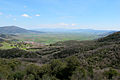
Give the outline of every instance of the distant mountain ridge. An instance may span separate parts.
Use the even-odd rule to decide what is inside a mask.
[[[56,32],[55,33],[61,32],[59,33],[71,33],[69,32],[74,33],[80,33],[85,34],[83,33],[87,34],[85,33],[90,34],[96,34],[100,35],[103,34],[101,35],[105,34],[109,34],[108,35],[117,31],[113,30],[102,30],[88,29],[71,29],[57,28],[51,28],[53,29],[49,28],[45,29],[47,28],[40,28],[42,29],[37,29],[37,31],[50,32],[54,32],[52,33]],[[36,29],[35,28],[35,30],[36,30]]]
[[[35,31],[29,30],[15,26],[3,26],[5,27],[0,27],[0,33],[8,34],[12,34],[23,33],[44,33],[40,31]]]

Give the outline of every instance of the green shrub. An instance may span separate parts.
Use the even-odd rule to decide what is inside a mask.
[[[82,80],[86,79],[87,73],[86,75],[86,70],[84,68],[78,67],[73,73],[71,77],[71,80]]]
[[[104,74],[108,79],[114,79],[112,78],[118,75],[118,72],[114,69],[110,68],[109,71],[105,71]]]

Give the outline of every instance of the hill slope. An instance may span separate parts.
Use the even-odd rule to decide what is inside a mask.
[[[118,32],[116,32],[105,37],[99,39],[98,41],[103,42],[103,41],[107,41],[111,42],[120,41],[120,31]]]
[[[6,26],[4,27],[0,27],[0,33],[9,34],[24,33],[43,33],[39,31],[34,31],[25,29],[15,26]]]

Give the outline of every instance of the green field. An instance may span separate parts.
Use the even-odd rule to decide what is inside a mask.
[[[6,42],[2,42],[4,43],[0,43],[4,46],[0,47],[0,49],[9,49],[14,48],[16,47],[12,47],[11,44],[10,44]]]
[[[54,43],[59,41],[74,40],[81,40],[79,41],[84,40],[91,40],[99,38],[100,36],[93,34],[87,34],[73,33],[43,33],[39,34],[22,34],[18,35],[17,39],[21,41],[31,41],[45,44],[49,44]]]
[[[24,41],[30,41],[40,43],[47,45],[55,43],[60,41],[75,40],[83,41],[84,40],[91,40],[99,38],[100,36],[93,34],[87,34],[73,33],[43,33],[39,34],[20,34],[12,38],[15,39],[20,40],[17,42],[13,41],[9,43],[10,42],[4,42],[0,43],[1,44],[4,46],[0,47],[0,49],[5,49],[18,48],[26,50],[28,46],[29,47],[31,46],[29,44],[27,45],[22,44],[21,42]]]
[[[17,48],[25,50],[28,49],[26,48],[32,46],[29,44],[25,44],[27,45],[17,42],[13,42],[13,41],[9,43],[10,42],[5,42],[5,41],[1,43],[0,44],[2,44],[2,47],[1,45],[0,49],[8,49]]]

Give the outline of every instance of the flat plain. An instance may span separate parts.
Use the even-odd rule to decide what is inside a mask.
[[[83,41],[84,40],[93,40],[98,38],[101,37],[101,36],[93,34],[88,34],[74,33],[43,33],[39,34],[21,34],[17,35],[16,39],[20,40],[21,41],[31,41],[40,43],[45,44],[50,44],[55,43],[59,41],[75,40]]]

